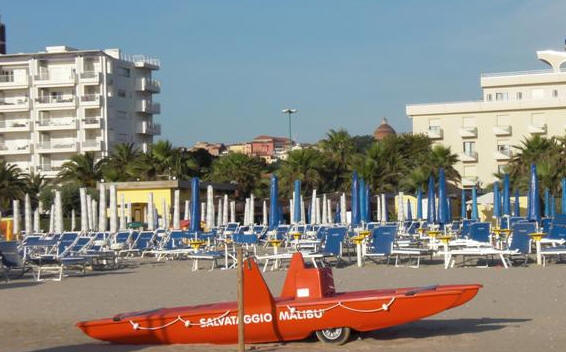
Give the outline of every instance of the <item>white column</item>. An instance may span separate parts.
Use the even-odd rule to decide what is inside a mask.
[[[71,229],[69,230],[74,231],[75,231],[76,224],[75,219],[75,210],[73,207],[71,210]]]
[[[116,233],[118,229],[117,198],[117,194],[116,187],[115,185],[111,185],[109,190],[110,192],[110,232],[112,233]]]
[[[301,194],[300,198],[301,206],[301,223],[306,224],[306,221],[305,206],[304,198]]]
[[[98,208],[98,204],[96,200],[95,199],[91,199],[92,223],[92,230],[95,231],[96,231],[97,226],[96,221],[97,218],[98,220],[98,214],[97,212]]]
[[[133,203],[129,202],[127,204],[127,212],[126,214],[127,218],[127,222],[126,227],[127,225],[127,224],[132,222],[132,204]]]
[[[53,203],[51,203],[50,214],[49,229],[49,233],[54,233],[55,231],[54,223],[55,221],[54,216],[55,218],[55,204]]]
[[[317,217],[316,214],[316,205],[317,193],[315,188],[312,192],[311,205],[311,219],[310,223],[312,224],[316,224]]]
[[[189,200],[187,200],[185,201],[184,210],[184,215],[183,219],[186,221],[188,221],[190,218],[190,207]]]
[[[119,229],[126,229],[126,216],[125,199],[125,195],[123,194],[121,194],[120,205],[120,222]]]
[[[222,225],[223,215],[223,209],[222,198],[219,198],[218,201],[218,209],[217,214],[216,225],[217,227]]]
[[[20,219],[20,201],[16,199],[14,200],[13,201],[13,233],[18,236],[21,230]]]
[[[229,209],[229,202],[228,195],[226,194],[224,195],[223,208],[223,218],[222,222],[224,226],[225,225],[228,223]]]
[[[39,233],[40,231],[40,217],[39,208],[37,208],[34,210],[33,217],[33,230],[35,233]]]
[[[249,211],[250,211],[249,220],[248,218],[250,225],[256,224],[255,223],[255,199],[253,193],[250,196],[250,204]]]
[[[106,192],[106,188],[104,183],[100,183],[99,186],[99,209],[98,232],[102,232],[106,231],[107,227],[107,209]]]
[[[289,216],[290,224],[295,224],[296,222],[294,218],[294,196],[293,194],[293,198],[289,199]]]
[[[85,206],[87,215],[86,216],[86,221],[87,231],[90,231],[94,229],[93,224],[94,221],[92,217],[93,214],[92,209],[92,199],[90,195],[85,193],[85,199],[86,203]],[[86,193],[86,188],[85,191]]]
[[[81,187],[79,191],[80,191],[80,201],[81,221],[81,232],[87,232],[88,230],[88,216],[87,212],[86,195],[86,188],[82,187]]]
[[[173,229],[180,229],[180,189],[179,191],[178,189],[174,191],[174,201],[173,220]]]
[[[214,194],[212,185],[208,185],[207,188],[207,197],[206,204],[207,208],[206,219],[206,226],[208,230],[212,229],[214,226],[214,205],[213,200]]]
[[[63,232],[63,208],[62,203],[61,192],[56,190],[55,195],[55,220],[56,218],[55,225],[55,230],[58,234]]]
[[[263,219],[262,223],[264,226],[268,224],[268,218],[267,207],[267,203],[264,199],[263,204]]]
[[[154,209],[153,197],[153,193],[149,191],[148,195],[147,214],[147,220],[148,230],[152,231],[155,229],[154,226],[154,213],[153,209]]]
[[[26,235],[28,235],[32,233],[32,215],[31,200],[29,194],[26,193],[25,196],[24,212],[25,222],[24,220],[25,225],[25,229]]]
[[[322,205],[321,203],[322,209],[322,214],[321,223],[327,224],[328,222],[328,216],[327,201],[326,194],[323,194],[322,201]]]
[[[346,197],[345,193],[342,193],[340,207],[341,217],[340,215],[340,220],[342,224],[346,224],[347,222],[347,216],[346,201]]]
[[[235,201],[230,201],[230,222],[234,223],[235,221],[236,223],[235,208]]]

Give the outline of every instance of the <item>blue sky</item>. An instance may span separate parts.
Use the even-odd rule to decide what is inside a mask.
[[[410,131],[410,121],[405,114],[405,104],[477,99],[481,97],[479,78],[481,72],[511,71],[544,68],[536,59],[535,50],[562,49],[566,35],[566,1],[493,1],[313,1],[299,0],[214,1],[58,1],[47,2],[7,1],[0,5],[2,20],[7,26],[9,53],[41,50],[48,45],[67,45],[83,49],[110,48],[119,47],[131,54],[146,54],[160,58],[162,67],[155,76],[162,81],[162,90],[155,100],[162,103],[162,114],[155,119],[162,124],[162,138],[171,140],[174,144],[188,146],[199,140],[228,143],[248,140],[259,134],[288,135],[287,121],[279,111],[290,105],[300,110],[293,122],[293,137],[306,143],[321,139],[330,128],[346,128],[353,134],[370,134],[385,115],[397,131]]]

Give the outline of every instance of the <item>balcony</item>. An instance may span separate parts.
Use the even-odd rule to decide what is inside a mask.
[[[81,151],[85,151],[83,152],[90,151],[101,151],[102,149],[102,141],[98,140],[87,140],[81,143]]]
[[[63,141],[59,142],[55,141],[49,142],[42,142],[38,144],[37,148],[39,153],[73,153],[78,151],[78,143],[71,141]]]
[[[478,179],[477,177],[465,176],[466,177],[462,177],[462,186],[465,187],[472,187],[477,185],[479,180]]]
[[[29,87],[29,79],[27,73],[25,74],[6,74],[0,75],[0,89],[23,89]]]
[[[30,122],[28,121],[0,121],[0,133],[21,132],[29,132],[30,130]]]
[[[80,101],[81,105],[86,106],[90,106],[97,107],[101,106],[102,100],[102,96],[99,94],[87,94],[89,95],[84,95],[80,97]]]
[[[477,138],[477,128],[475,127],[463,127],[459,129],[459,133],[462,138]]]
[[[84,84],[99,84],[101,80],[101,74],[100,72],[90,71],[86,71],[79,74],[80,82]]]
[[[146,100],[140,100],[142,101],[138,101],[136,107],[136,111],[151,114],[159,114],[160,112],[160,104],[158,103],[151,103],[150,101]]]
[[[428,132],[427,131],[428,138],[433,139],[442,139],[443,137],[443,129],[437,126],[430,126]]]
[[[83,128],[86,129],[99,129],[103,127],[102,124],[102,120],[99,118],[84,118],[83,121]]]
[[[493,133],[497,136],[507,136],[511,135],[512,131],[512,126],[508,125],[509,126],[497,126],[493,127]]]
[[[494,154],[494,158],[499,161],[507,161],[511,160],[512,156],[512,152],[511,150],[507,150],[501,149],[503,150],[497,150]]]
[[[535,125],[531,124],[528,126],[528,130],[530,134],[544,134],[547,132],[547,128],[546,124],[542,125]]]
[[[145,91],[153,93],[159,93],[161,88],[160,87],[160,81],[152,79],[149,79],[143,78],[139,80],[138,80],[136,85],[136,89],[139,91]]]
[[[58,176],[58,173],[63,169],[62,166],[53,166],[49,164],[44,164],[37,167],[37,169],[41,175],[48,177],[54,177]]]
[[[9,100],[3,99],[5,100],[0,100],[0,112],[7,112],[28,111],[29,109],[29,100],[27,97],[24,96],[20,97],[13,98]]]
[[[161,133],[161,124],[151,123],[145,121],[137,125],[137,127],[136,131],[138,134],[155,135],[160,135]]]
[[[41,131],[69,130],[73,130],[77,129],[77,120],[74,118],[68,118],[66,119],[45,119],[36,122],[37,126],[36,130]]]
[[[478,156],[477,152],[461,152],[463,153],[459,153],[459,160],[463,162],[477,162],[478,160]]]
[[[70,86],[75,85],[76,81],[76,74],[71,71],[46,71],[34,76],[34,83],[36,86],[47,87],[53,87]]]
[[[36,107],[43,109],[59,109],[72,108],[76,108],[76,100],[74,96],[67,95],[69,96],[44,96],[36,98]]]
[[[33,149],[31,145],[30,144],[22,145],[24,144],[18,145],[17,145],[0,144],[0,155],[15,155],[28,154],[32,153]]]

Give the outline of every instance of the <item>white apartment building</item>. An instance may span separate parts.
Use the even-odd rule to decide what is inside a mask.
[[[119,49],[95,50],[79,50],[63,46],[51,46],[43,52],[0,55],[0,158],[16,165],[24,171],[41,173],[48,177],[55,177],[63,164],[75,153],[94,152],[98,158],[107,156],[116,143],[133,143],[145,152],[153,140],[153,136],[160,134],[160,125],[153,122],[153,114],[160,114],[160,105],[153,100],[153,94],[160,92],[160,82],[152,78],[152,72],[159,69],[159,61],[142,56],[124,56]]]
[[[473,101],[410,105],[406,105],[406,113],[412,119],[413,133],[425,133],[435,142],[449,147],[460,157],[456,168],[462,174],[462,187],[470,187],[476,184],[484,185],[495,181],[494,174],[501,170],[512,157],[514,150],[525,138],[535,135],[541,135],[547,137],[564,135],[566,131],[566,70],[560,67],[566,61],[566,51],[537,51],[538,58],[551,66],[551,69],[533,71],[481,74],[483,97],[480,101]]]

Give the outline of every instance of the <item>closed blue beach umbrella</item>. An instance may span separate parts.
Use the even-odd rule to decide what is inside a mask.
[[[499,189],[499,184],[496,180],[493,185],[493,217],[499,219],[501,216],[501,199]]]
[[[359,200],[359,186],[358,175],[355,170],[352,175],[351,196],[351,224],[354,226],[360,223]]]
[[[201,218],[200,212],[199,187],[199,179],[193,176],[191,186],[191,213],[190,232],[197,232],[201,230],[200,225],[199,219]]]
[[[428,191],[427,198],[427,222],[431,224],[436,223],[436,215],[435,196],[434,177],[431,175],[429,178]]]
[[[556,216],[555,198],[554,195],[551,195],[550,198],[550,217],[553,218]]]
[[[550,217],[551,210],[550,201],[550,190],[547,188],[545,188],[544,195],[544,217]]]
[[[341,222],[340,217],[341,217],[340,212],[341,214],[340,206],[340,202],[339,200],[336,204],[336,209],[334,217],[334,223],[339,223]]]
[[[471,219],[474,220],[478,220],[479,218],[478,210],[477,195],[477,190],[475,185],[472,189],[472,206]]]
[[[422,204],[422,189],[419,185],[417,192],[417,218],[418,220],[422,220],[423,219]]]
[[[293,217],[296,223],[299,223],[301,218],[301,181],[299,180],[295,180],[294,183],[294,199],[295,199],[293,212],[294,216]]]
[[[366,183],[365,185],[365,180],[362,178],[359,179],[358,194],[359,206],[360,222],[367,222],[366,219],[366,212],[365,191]]]
[[[562,178],[561,185],[562,183],[562,189],[561,206],[561,213],[564,215],[566,215],[566,178]]]
[[[279,224],[279,220],[280,220],[279,216],[280,212],[278,201],[278,181],[277,176],[273,175],[271,176],[270,193],[270,197],[269,220],[269,230],[275,230]]]
[[[366,208],[365,213],[365,221],[366,223],[371,221],[372,216],[371,215],[371,197],[370,193],[369,184],[366,183],[365,188],[365,193],[364,197],[365,207]]]
[[[529,203],[527,215],[527,219],[530,221],[540,222],[540,207],[539,190],[535,164],[531,164],[531,169],[529,185]]]
[[[447,224],[449,221],[449,217],[448,213],[449,209],[448,200],[446,189],[446,183],[444,169],[440,167],[439,171],[438,190],[439,205],[438,206],[438,222],[441,224]]]
[[[511,216],[510,193],[510,182],[509,175],[505,173],[504,177],[503,190],[503,215]]]

